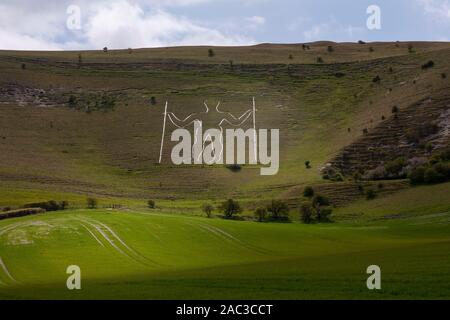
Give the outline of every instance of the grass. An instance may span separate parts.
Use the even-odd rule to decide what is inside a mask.
[[[0,254],[11,275],[20,283],[14,284],[2,271],[0,279],[6,286],[0,287],[1,299],[57,298],[70,299],[76,298],[181,299],[188,297],[192,299],[305,299],[314,298],[349,299],[450,298],[448,262],[450,257],[442,252],[450,250],[449,223],[450,213],[410,218],[406,220],[382,220],[374,222],[354,222],[317,225],[263,223],[231,221],[157,213],[147,210],[114,211],[113,210],[75,210],[0,221]],[[372,264],[381,265],[383,290],[371,293],[365,286],[365,269]],[[82,272],[82,290],[77,293],[65,289],[66,267],[72,264],[80,265]],[[111,245],[99,230],[115,242],[117,249]],[[111,229],[123,242],[114,237],[105,226]]]
[[[415,54],[408,53],[408,43],[332,44],[334,53],[327,53],[328,42],[319,42],[304,51],[301,45],[262,45],[250,47],[214,47],[215,57],[208,57],[208,47],[147,49],[82,52],[83,64],[78,66],[78,52],[22,52],[0,51],[0,86],[13,91],[0,91],[0,207],[17,208],[27,203],[53,200],[70,202],[70,210],[0,221],[0,257],[5,266],[0,268],[0,299],[62,298],[189,299],[417,299],[450,299],[449,246],[449,184],[403,189],[391,194],[387,191],[370,201],[354,197],[343,187],[337,194],[354,201],[334,210],[335,223],[308,225],[298,223],[298,213],[292,211],[293,223],[283,224],[201,218],[201,204],[211,200],[215,205],[228,198],[238,199],[246,209],[245,215],[251,215],[250,208],[287,194],[292,201],[299,199],[304,185],[320,186],[332,193],[333,184],[325,184],[318,171],[343,148],[361,137],[363,128],[370,130],[380,124],[383,115],[390,118],[392,105],[397,105],[400,111],[417,101],[448,89],[448,81],[440,75],[449,70],[449,43],[413,43]],[[166,99],[179,117],[199,111],[205,99],[211,106],[220,100],[224,109],[238,115],[249,108],[252,96],[257,100],[257,122],[259,128],[280,128],[280,173],[272,177],[260,177],[258,168],[246,166],[237,174],[221,166],[172,166],[169,161],[171,143],[167,141],[163,164],[156,164],[159,154],[162,113]],[[84,101],[105,95],[116,98],[115,109],[106,112],[74,110],[65,105],[72,94]],[[383,290],[371,293],[366,287],[366,267],[373,264],[381,265]],[[67,265],[78,264],[82,271],[82,291],[70,291],[65,288]],[[84,210],[87,196],[99,199],[99,210]],[[26,89],[45,92],[46,101],[38,102]],[[436,63],[433,68],[423,71],[421,65],[431,59]],[[145,209],[148,199],[156,200],[157,210]],[[105,209],[111,205],[123,205],[121,210]],[[324,56],[324,64],[316,64],[316,56]],[[382,79],[378,85],[371,81],[377,74]],[[313,168],[305,169],[304,161],[310,161]],[[150,97],[156,97],[156,106],[150,103]]]
[[[323,65],[310,64],[309,59],[314,59],[318,52],[327,50],[328,43],[311,44],[311,52],[303,52],[301,45],[264,45],[251,47],[215,48],[216,56],[209,59],[206,47],[134,50],[131,55],[127,51],[83,52],[84,67],[78,68],[78,52],[0,52],[1,84],[42,89],[56,105],[38,107],[11,102],[0,109],[0,175],[2,182],[21,183],[23,187],[59,192],[92,194],[98,197],[155,198],[162,200],[179,199],[230,197],[237,195],[246,198],[275,197],[293,186],[321,181],[318,170],[342,148],[361,136],[363,128],[371,128],[379,124],[382,115],[389,116],[393,103],[401,109],[440,88],[448,86],[448,81],[441,79],[440,73],[448,71],[448,43],[414,43],[417,53],[408,55],[406,42],[398,45],[385,43],[369,44],[376,49],[371,54],[365,45],[351,44],[334,44],[335,50]],[[212,105],[220,100],[224,109],[239,114],[248,108],[253,95],[258,103],[257,123],[259,128],[279,128],[281,136],[281,164],[279,174],[273,177],[261,177],[257,169],[246,167],[239,173],[233,173],[223,167],[206,168],[193,166],[174,169],[169,160],[170,144],[168,140],[163,165],[157,165],[164,101],[169,100],[171,108],[181,117],[200,109],[205,99]],[[114,111],[88,113],[60,105],[72,95],[84,97],[100,96],[105,93],[117,97]],[[424,73],[420,66],[431,58],[437,65]],[[231,58],[237,67],[233,70],[220,65],[222,58],[226,65]],[[288,68],[286,60],[292,50],[299,50]],[[382,79],[381,85],[373,85],[372,78],[378,74]],[[305,169],[303,162],[312,161],[312,170]],[[148,103],[154,95],[157,101],[156,106]],[[28,65],[26,71],[20,68],[22,61]],[[389,65],[396,71],[390,74]]]

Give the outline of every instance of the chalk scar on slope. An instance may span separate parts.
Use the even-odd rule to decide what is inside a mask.
[[[1,267],[8,278],[15,283],[19,283],[18,282],[11,274],[3,261],[1,257],[0,258],[0,267]]]

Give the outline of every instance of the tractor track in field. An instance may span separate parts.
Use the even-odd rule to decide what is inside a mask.
[[[139,253],[133,249],[111,228],[105,224],[97,220],[90,218],[82,218],[78,217],[77,219],[80,223],[90,234],[94,239],[104,247],[106,247],[104,244],[94,233],[88,226],[92,227],[99,233],[102,237],[115,251],[128,258],[138,263],[149,267],[157,265],[160,266],[160,264],[155,261],[150,259]],[[88,224],[87,226],[82,223]]]
[[[195,225],[191,224],[189,225],[197,227],[204,231],[206,231],[216,236],[229,242],[242,248],[256,252],[260,254],[266,254],[270,253],[270,251],[265,249],[263,249],[245,242],[237,238],[225,231],[217,227],[211,225],[205,224],[201,224]]]
[[[3,271],[6,276],[14,283],[18,283],[18,282],[12,275],[6,265],[1,257],[0,258],[0,267]],[[5,284],[2,282],[0,282],[1,284]]]
[[[96,241],[100,246],[105,247],[105,246],[98,238],[85,224],[81,223],[80,223],[88,232]]]

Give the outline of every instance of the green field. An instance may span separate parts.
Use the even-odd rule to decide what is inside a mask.
[[[306,225],[299,223],[260,223],[245,221],[233,221],[164,213],[164,209],[148,210],[74,210],[0,221],[0,256],[9,275],[2,269],[0,273],[0,299],[50,298],[55,299],[93,298],[133,299],[269,299],[448,299],[450,295],[450,205],[431,207],[426,194],[421,193],[420,205],[429,207],[419,214],[388,216],[389,210],[395,210],[395,199],[388,201],[382,213],[369,215],[356,222],[345,218],[344,212],[350,213],[361,209],[361,205],[340,210],[342,221],[328,224]],[[366,289],[366,267],[374,264],[380,266],[382,271],[382,290],[374,292]],[[69,291],[66,287],[66,267],[74,264],[80,266],[82,273],[82,291]],[[408,196],[401,193],[396,200]]]

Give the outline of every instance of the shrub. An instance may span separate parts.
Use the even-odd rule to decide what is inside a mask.
[[[314,195],[314,189],[312,187],[308,186],[304,188],[303,192],[303,196],[307,198],[312,198]]]
[[[148,203],[147,201],[148,208],[153,209],[157,208],[156,207],[156,204],[154,200],[148,200]]]
[[[258,222],[262,222],[266,220],[267,212],[266,208],[263,208],[261,207],[256,209],[254,215],[255,213],[255,218],[256,218]]]
[[[406,160],[401,157],[394,160],[390,161],[385,164],[385,169],[387,174],[389,178],[396,178],[401,176],[402,175],[402,171],[403,169],[407,164]]]
[[[272,200],[270,204],[266,207],[267,212],[270,213],[271,217],[272,220],[276,221],[289,220],[288,213],[289,215],[289,209],[288,205],[284,202],[280,200]]]
[[[155,96],[153,96],[150,98],[150,102],[152,105],[156,105],[157,101]]]
[[[428,62],[422,65],[422,69],[424,70],[434,67],[435,63],[431,60],[428,61]]]
[[[93,209],[97,208],[98,201],[96,200],[98,199],[92,198],[87,198],[87,208],[89,209]]]
[[[322,222],[329,221],[329,217],[332,213],[332,208],[330,207],[326,206],[324,207],[317,207],[316,210],[316,215],[318,222]]]
[[[46,211],[46,210],[42,208],[38,207],[39,208],[24,208],[10,211],[6,211],[2,213],[0,213],[0,220],[9,218],[22,217],[24,216],[38,214],[47,212]]]
[[[26,65],[27,64],[23,63],[22,62],[21,67],[22,70],[26,70]]]
[[[424,182],[427,183],[432,184],[442,182],[445,180],[445,177],[441,174],[433,167],[425,170],[424,177]]]
[[[214,57],[215,55],[215,54],[214,50],[210,48],[209,50],[208,48],[208,56],[210,57]]]
[[[356,182],[357,182],[361,181],[362,177],[361,173],[359,171],[355,171],[352,176],[353,180]]]
[[[443,180],[447,180],[450,179],[450,163],[440,162],[437,163],[433,165],[433,167],[434,170],[443,177]]]
[[[366,192],[366,199],[369,200],[375,199],[377,195],[376,191],[373,189],[367,189]]]
[[[330,202],[328,198],[324,196],[320,195],[315,195],[312,201],[312,205],[315,207],[320,206],[329,206],[330,204]]]
[[[366,42],[361,40],[360,40],[359,39],[358,44],[366,44]]]
[[[226,219],[227,218],[232,218],[234,214],[235,215],[241,213],[242,211],[240,204],[236,201],[232,199],[228,199],[228,200],[222,203],[219,208],[224,214]]]
[[[372,82],[375,83],[380,83],[381,81],[381,79],[379,75],[378,75],[372,79]]]
[[[419,167],[412,169],[409,174],[408,177],[410,180],[411,184],[420,184],[424,183],[424,179],[425,171],[426,171],[425,167]]]
[[[312,168],[311,167],[311,162],[309,161],[305,161],[305,167],[308,169]]]
[[[240,172],[242,169],[241,165],[235,164],[231,164],[233,165],[227,165],[226,168],[233,172]]]
[[[334,52],[334,48],[332,46],[328,46],[327,49],[328,52],[330,53]]]
[[[210,203],[206,203],[202,205],[202,210],[206,215],[209,219],[211,217],[212,213],[212,212],[214,209],[213,205]]]
[[[369,52],[374,52],[375,51],[373,47],[369,47]]]
[[[66,201],[62,201],[58,202],[54,200],[51,200],[46,202],[30,203],[23,206],[25,208],[41,208],[47,211],[54,211],[65,210],[68,206],[68,202]]]
[[[392,114],[396,114],[400,111],[399,110],[398,106],[393,106],[391,110]]]
[[[290,60],[294,59],[293,58],[293,55],[291,53],[288,58]]]
[[[441,73],[441,77],[442,79],[446,79],[447,77],[446,73]]]
[[[71,95],[69,98],[68,103],[69,107],[74,108],[77,106],[77,98],[75,96]]]
[[[362,184],[358,184],[357,189],[358,187],[358,191],[362,194],[364,194],[364,186]]]
[[[300,204],[300,217],[302,222],[306,224],[308,224],[312,222],[314,209],[313,208],[311,204],[312,203],[307,202]]]
[[[321,63],[324,63],[324,61],[322,57],[317,57],[317,61],[316,59],[317,63],[323,64]]]
[[[439,158],[443,161],[450,161],[450,147],[445,149],[439,154]]]

